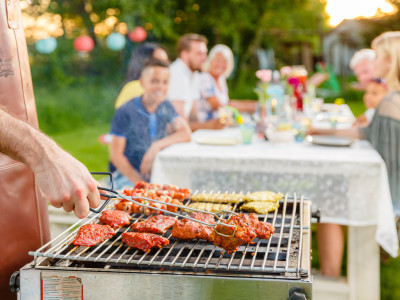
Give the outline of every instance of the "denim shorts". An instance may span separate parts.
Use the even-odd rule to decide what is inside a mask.
[[[112,173],[113,183],[113,189],[118,191],[123,189],[126,187],[134,187],[135,185],[135,183],[133,183],[125,176],[118,170],[117,170]],[[108,182],[108,183],[111,188],[111,182]]]

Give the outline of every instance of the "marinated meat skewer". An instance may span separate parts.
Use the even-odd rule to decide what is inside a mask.
[[[108,225],[115,229],[127,225],[131,224],[130,223],[131,216],[127,213],[123,211],[119,210],[105,210],[107,211],[103,211],[102,215],[99,219],[101,223]]]
[[[76,237],[73,242],[74,245],[79,246],[93,246],[106,240],[115,235],[114,229],[113,229],[108,225],[102,225],[94,223],[90,223],[92,224],[87,224],[82,226],[79,230]]]
[[[258,238],[263,239],[269,239],[271,235],[275,232],[275,228],[271,224],[267,222],[259,221],[258,217],[256,214],[252,213],[251,214],[247,216],[248,222],[255,228],[256,232]]]
[[[185,240],[198,239],[203,239],[208,241],[212,241],[212,235],[214,231],[212,227],[187,219],[183,219],[175,222],[172,231],[172,237]],[[189,216],[196,219],[210,224],[214,224],[214,218],[212,215],[199,213],[190,213]]]
[[[167,231],[166,230],[173,226],[176,221],[176,219],[174,218],[162,215],[157,215],[149,218],[148,220],[132,224],[131,227],[134,231],[139,232],[141,232],[163,234]]]
[[[237,216],[233,215],[229,219],[225,221],[227,224],[236,225],[236,231],[233,237],[228,237],[220,235],[213,231],[213,243],[218,246],[228,251],[228,253],[235,252],[240,245],[251,242],[257,235],[254,227],[249,224],[247,218],[242,214]],[[216,229],[217,231],[226,235],[233,235],[233,229],[225,226],[218,225]]]
[[[269,239],[272,234],[274,233],[275,229],[270,223],[264,222],[260,222],[256,214],[253,213],[249,215],[240,214],[237,216],[232,216],[225,222],[228,224],[236,225],[236,231],[234,237],[227,237],[219,235],[214,232],[213,235],[213,243],[218,246],[230,252],[236,251],[238,247],[244,243],[252,242],[255,237],[262,239]],[[232,234],[232,229],[228,227],[218,225],[217,228],[221,233],[226,234]]]
[[[122,241],[132,248],[137,248],[145,252],[149,252],[150,251],[152,247],[156,247],[160,248],[169,244],[169,240],[163,237],[154,234],[148,233],[147,233],[126,232],[122,234]]]

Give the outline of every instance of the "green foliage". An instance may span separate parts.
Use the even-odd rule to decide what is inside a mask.
[[[60,87],[48,85],[34,85],[39,123],[41,130],[49,134],[54,134],[60,132],[77,130],[79,128],[89,126],[95,126],[99,124],[110,124],[114,111],[114,102],[119,89],[119,85],[104,81],[90,82],[86,80],[84,83],[76,83],[68,86]]]
[[[149,26],[148,39],[157,41],[166,47],[172,60],[176,57],[175,44],[178,38],[184,33],[193,32],[204,34],[210,40],[210,46],[219,43],[224,43],[233,48],[240,70],[235,75],[250,68],[258,68],[255,53],[258,48],[274,48],[279,67],[291,63],[293,44],[300,45],[304,43],[311,45],[315,51],[319,51],[319,38],[324,22],[324,4],[319,0],[279,0],[259,1],[237,0],[218,1],[198,0],[118,0],[108,1],[102,0],[70,1],[52,0],[48,7],[37,1],[25,11],[33,16],[46,11],[61,15],[65,35],[58,39],[58,47],[54,53],[48,56],[39,54],[32,48],[32,78],[44,81],[52,81],[62,86],[81,81],[92,75],[112,78],[123,73],[128,58],[132,49],[132,44],[121,52],[113,52],[107,49],[104,42],[104,37],[93,34],[95,25],[105,20],[112,15],[127,24],[128,30],[132,30],[136,26]],[[72,39],[82,34],[89,34],[97,44],[86,60],[80,57],[72,47]],[[75,27],[66,26],[72,22]]]

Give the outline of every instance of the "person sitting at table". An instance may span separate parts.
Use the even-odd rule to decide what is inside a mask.
[[[190,33],[182,36],[178,41],[177,46],[177,50],[179,57],[172,63],[170,68],[171,74],[170,84],[168,94],[168,99],[174,106],[177,112],[189,122],[190,128],[194,131],[198,129],[221,129],[225,127],[217,117],[204,122],[199,122],[197,118],[197,103],[200,97],[200,72],[207,57],[207,39],[202,35]]]
[[[159,151],[175,143],[186,142],[190,140],[191,132],[189,127],[185,119],[178,115],[170,102],[165,101],[168,89],[170,72],[168,68],[169,64],[164,61],[153,59],[147,63],[143,69],[139,80],[142,86],[144,91],[142,96],[134,98],[123,105],[116,111],[114,115],[110,132],[113,136],[110,148],[110,170],[113,174],[114,184],[114,188],[118,190],[126,186],[134,186],[136,182],[144,180],[148,181],[150,176],[154,159]]]
[[[359,116],[353,124],[353,126],[368,126],[372,119],[376,108],[387,93],[388,92],[387,85],[380,79],[371,79],[367,84],[363,98],[364,103],[367,109],[363,114]]]
[[[130,60],[128,64],[125,80],[115,102],[115,109],[117,109],[125,103],[135,97],[139,96],[143,93],[143,89],[139,81],[140,75],[145,64],[149,59],[154,58],[160,60],[169,62],[168,56],[165,50],[159,45],[155,43],[149,42],[140,45],[136,48],[132,52]]]
[[[395,216],[400,217],[400,186],[399,182],[400,174],[400,157],[399,153],[400,145],[400,71],[399,67],[400,61],[400,31],[382,33],[372,41],[372,47],[376,53],[376,57],[374,63],[374,75],[379,78],[384,78],[389,90],[387,94],[377,107],[376,112],[370,123],[367,127],[354,127],[347,129],[311,129],[310,134],[330,134],[332,135],[367,139],[382,157],[387,167],[390,188]],[[335,276],[340,276],[340,268],[343,254],[344,240],[343,232],[339,225],[335,224],[324,224],[320,223],[317,227],[317,237],[321,260],[321,272],[324,275]]]
[[[229,101],[228,89],[226,79],[229,77],[233,70],[234,64],[233,54],[230,48],[225,45],[219,44],[212,48],[203,67],[203,71],[200,76],[200,98],[197,107],[197,117],[200,122],[204,122],[213,118],[218,118],[218,109],[223,106],[228,105]]]
[[[361,49],[354,54],[350,61],[349,67],[352,69],[358,81],[352,86],[357,90],[366,91],[368,85],[370,81],[374,79],[374,60],[376,55],[374,49]],[[375,113],[375,108],[367,106],[367,110],[358,118],[354,124],[356,126],[360,125],[358,121],[362,122],[366,127]]]

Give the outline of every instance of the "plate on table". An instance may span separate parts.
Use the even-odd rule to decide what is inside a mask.
[[[195,139],[195,140],[198,144],[211,145],[235,145],[239,143],[239,141],[237,138],[229,137],[220,137],[214,136],[216,137],[200,137]]]
[[[340,147],[344,147],[351,146],[355,140],[354,138],[341,137],[328,135],[309,135],[306,137],[307,141],[308,141],[316,145],[329,146]]]

